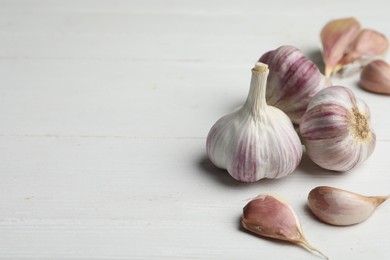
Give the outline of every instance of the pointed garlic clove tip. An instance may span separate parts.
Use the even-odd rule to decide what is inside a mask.
[[[325,25],[321,31],[320,35],[323,47],[323,57],[325,65],[333,70],[337,66],[344,55],[344,53],[348,46],[355,38],[358,34],[361,28],[359,21],[352,17],[346,18],[333,20],[329,22]],[[330,77],[331,71],[324,73]]]
[[[325,66],[325,76],[329,78],[329,76],[330,78],[333,72],[333,68],[328,66]]]
[[[339,226],[352,225],[359,223],[367,219],[375,210],[382,203],[390,197],[388,196],[366,196],[333,187],[325,186],[319,186],[310,191],[308,198],[308,206],[315,216],[316,216],[322,221],[326,223]]]
[[[375,60],[370,63],[364,67],[361,73],[360,78],[359,84],[362,88],[374,93],[390,95],[390,65],[382,60]]]
[[[286,241],[303,247],[313,253],[326,258],[326,256],[308,243],[303,234],[299,220],[293,209],[282,199],[268,194],[262,194],[253,199],[244,207],[241,222],[242,226],[247,230],[261,236]]]

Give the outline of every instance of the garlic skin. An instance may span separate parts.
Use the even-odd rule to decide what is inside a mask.
[[[231,176],[240,181],[245,182],[254,182],[263,178],[281,178],[293,172],[300,162],[302,155],[302,145],[298,136],[289,118],[280,110],[266,104],[265,96],[267,77],[269,72],[268,65],[258,62],[252,72],[252,76],[249,93],[246,101],[243,107],[238,110],[219,119],[211,129],[207,137],[206,145],[208,156],[212,163],[218,167],[227,170]]]
[[[342,67],[360,59],[368,60],[383,54],[388,50],[389,44],[387,38],[383,34],[371,29],[362,29],[359,33],[355,39],[350,44],[346,50],[344,55],[342,59],[337,63]]]
[[[361,67],[373,60],[385,54],[385,53],[389,47],[389,43],[385,35],[372,29],[362,29],[359,21],[352,17],[348,18],[338,19],[329,22],[324,26],[320,34],[323,47],[323,57],[325,65],[325,75],[328,77],[337,72],[342,76],[347,76],[361,70]]]
[[[241,219],[241,224],[243,228],[258,235],[285,241],[302,246],[309,251],[319,255],[327,259],[327,257],[308,243],[303,234],[300,222],[297,216],[291,206],[287,204],[284,200],[278,197],[267,194],[262,194],[250,201],[243,209],[243,215]]]
[[[362,72],[361,72],[359,84],[362,88],[374,93],[385,94],[390,95],[390,65],[381,59],[373,61],[363,68]]]
[[[342,68],[338,62],[343,58],[345,52],[348,47],[353,41],[361,30],[361,26],[358,20],[352,17],[347,17],[349,18],[336,19],[329,22],[325,25],[321,31],[320,35],[323,47],[323,58],[325,65],[325,74],[328,78],[332,73],[336,72]]]
[[[309,104],[307,110],[303,116],[300,126],[300,131],[301,139],[311,160],[321,167],[330,170],[344,172],[352,169],[359,165],[371,155],[375,147],[376,141],[376,135],[371,125],[369,109],[365,102],[357,98],[350,89],[340,86],[331,86],[321,91],[315,95]]]
[[[328,186],[319,186],[310,191],[308,198],[308,206],[313,213],[315,215],[322,221],[329,224],[341,226],[357,224],[364,221],[374,212],[377,207],[390,197],[390,196],[365,196],[352,192]]]
[[[285,45],[264,54],[258,61],[268,64],[270,71],[267,83],[266,99],[268,105],[274,106],[280,109],[288,115],[294,124],[299,124],[302,116],[304,113],[310,100],[317,92],[326,87],[331,85],[330,80],[324,76],[313,62],[306,58],[300,50],[292,46]]]

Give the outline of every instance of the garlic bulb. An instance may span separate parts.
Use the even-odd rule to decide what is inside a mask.
[[[311,190],[308,196],[308,206],[315,215],[321,220],[326,223],[334,225],[351,225],[359,223],[367,219],[374,212],[377,207],[390,197],[390,196],[364,196],[356,193],[332,187],[324,186],[320,186]]]
[[[258,60],[269,65],[270,73],[268,78],[266,96],[267,104],[279,108],[289,116],[293,123],[299,124],[302,116],[310,100],[317,92],[331,84],[329,79],[322,75],[316,65],[304,56],[300,50],[292,46],[282,46],[274,50],[266,53]]]
[[[363,88],[367,90],[375,93],[384,94],[390,95],[390,65],[381,59],[373,61],[363,68],[360,77],[359,85]]]
[[[300,135],[309,157],[318,165],[326,169],[337,171],[347,171],[352,169],[360,164],[368,158],[373,152],[376,142],[376,136],[370,122],[370,114],[369,109],[365,102],[357,98],[350,89],[340,86],[331,86],[321,91],[315,95],[309,104],[307,110],[303,116],[300,126]]]
[[[302,246],[306,249],[327,259],[325,255],[318,250],[311,246],[305,238],[302,231],[299,219],[290,205],[280,198],[266,194],[262,194],[253,199],[244,207],[241,222],[243,228],[258,235],[285,241]]]
[[[268,65],[258,62],[252,72],[252,76],[249,94],[245,103],[239,110],[223,117],[216,122],[209,132],[207,139],[207,153],[209,158],[213,164],[228,171],[231,176],[240,181],[247,182],[254,182],[263,178],[279,178],[287,175],[293,172],[300,162],[302,155],[302,146],[290,120],[281,110],[266,104],[265,96],[267,76],[269,72]]]

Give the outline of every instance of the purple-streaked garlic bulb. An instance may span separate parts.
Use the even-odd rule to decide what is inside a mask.
[[[310,100],[316,93],[326,87],[331,85],[330,80],[324,76],[313,62],[306,58],[300,50],[292,46],[285,45],[264,54],[258,61],[268,64],[270,71],[267,84],[267,90],[266,94],[267,104],[278,108],[285,112],[295,124],[299,124],[302,116],[305,111]]]
[[[269,72],[267,64],[258,62],[252,70],[252,76],[249,93],[246,101],[243,107],[238,110],[219,119],[210,130],[207,139],[207,154],[212,163],[218,167],[227,170],[231,176],[240,181],[245,182],[253,182],[265,178],[281,178],[293,172],[300,162],[302,155],[302,145],[291,121],[285,113],[274,107],[267,105],[265,97],[267,80]]]
[[[310,102],[300,124],[300,131],[301,139],[306,148],[306,152],[313,162],[325,169],[343,172],[354,168],[366,160],[373,152],[376,142],[376,136],[371,124],[371,118],[369,109],[367,105],[363,100],[356,98],[353,92],[348,88],[341,86],[331,86],[317,93]]]

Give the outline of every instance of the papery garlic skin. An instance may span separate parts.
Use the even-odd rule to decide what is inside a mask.
[[[328,186],[320,186],[311,190],[308,196],[308,206],[313,213],[315,215],[324,222],[329,224],[342,226],[349,225],[353,225],[362,222],[372,215],[376,208],[386,200],[390,196],[365,196],[352,192]]]
[[[293,123],[299,124],[302,116],[305,111],[310,100],[316,93],[326,87],[331,85],[330,80],[324,76],[313,62],[306,58],[300,50],[292,46],[285,45],[264,54],[258,61],[268,64],[270,71],[267,83],[267,90],[266,94],[267,104],[279,108],[289,116]]]
[[[385,94],[390,95],[390,65],[382,60],[375,60],[370,63],[364,67],[361,73],[360,78],[359,84],[362,88],[374,93]]]
[[[307,110],[303,116],[300,126],[300,135],[308,155],[313,162],[325,169],[343,172],[353,169],[367,159],[372,153],[375,147],[376,141],[376,136],[371,124],[370,112],[368,107],[365,102],[357,98],[350,89],[340,86],[331,86],[321,91],[315,95],[309,104]]]
[[[367,60],[372,59],[379,56],[384,54],[387,50],[389,48],[389,44],[386,36],[381,33],[374,30],[368,29],[362,29],[359,33],[355,39],[350,44],[346,50],[344,55],[342,59],[338,62],[341,67],[343,67],[355,61],[360,59],[364,59],[364,62],[367,63]]]
[[[329,22],[325,25],[321,31],[320,35],[323,47],[323,57],[325,65],[325,74],[328,78],[333,72],[335,72],[342,68],[339,63],[343,56],[350,43],[355,39],[361,29],[361,26],[358,20],[352,17],[336,19]]]
[[[252,72],[252,76],[249,94],[244,106],[237,111],[223,117],[216,122],[209,132],[206,143],[208,156],[212,163],[218,167],[227,170],[231,176],[240,181],[245,182],[253,182],[265,178],[281,178],[293,172],[300,162],[302,155],[302,146],[299,138],[289,118],[280,110],[266,104],[265,95],[267,78],[269,71],[267,65],[258,62]]]

